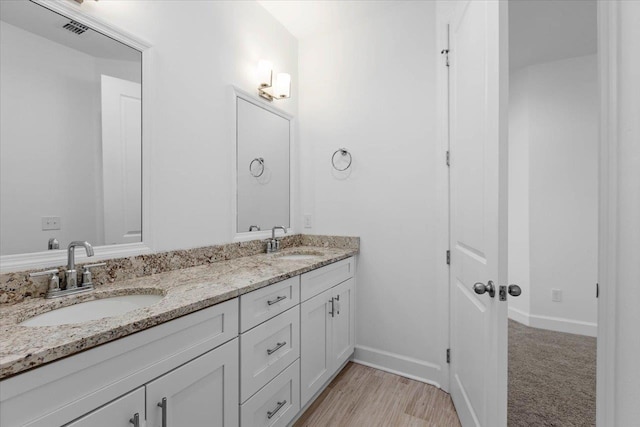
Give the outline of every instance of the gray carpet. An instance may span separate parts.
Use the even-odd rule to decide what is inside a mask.
[[[543,426],[584,427],[595,426],[596,360],[596,338],[531,328],[511,320],[509,320],[509,338],[508,427],[526,427]]]

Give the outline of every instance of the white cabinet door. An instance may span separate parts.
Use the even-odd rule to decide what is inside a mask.
[[[146,385],[147,399],[147,427],[180,427],[186,426],[229,427],[237,427],[239,423],[239,387],[238,339],[234,339],[228,343],[203,355]],[[166,424],[163,426],[163,416],[166,417]]]
[[[144,425],[145,409],[145,391],[143,386],[133,391],[84,416],[77,420],[66,425],[66,427],[138,427]],[[138,425],[134,425],[137,419]]]
[[[333,367],[332,371],[334,372],[350,357],[354,350],[355,342],[354,308],[355,294],[354,279],[350,279],[331,289],[331,295],[334,299],[334,306],[335,312],[332,318],[332,359]]]
[[[301,408],[305,405],[332,375],[332,366],[331,331],[332,325],[330,312],[332,307],[331,300],[332,289],[330,289],[301,304]]]

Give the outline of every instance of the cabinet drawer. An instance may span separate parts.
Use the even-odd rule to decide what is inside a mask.
[[[299,288],[300,277],[298,276],[276,283],[252,292],[245,294],[240,297],[240,331],[244,332],[265,321],[270,319],[296,305],[300,302],[300,286]]]
[[[299,357],[300,351],[299,339],[300,335],[299,322],[299,305],[241,335],[240,342],[241,402],[245,401]]]
[[[300,410],[299,393],[299,360],[296,361],[241,406],[241,427],[286,426]]]
[[[301,301],[305,301],[314,296],[354,276],[354,258],[352,257],[306,273],[301,276],[301,282],[300,286],[301,296]]]

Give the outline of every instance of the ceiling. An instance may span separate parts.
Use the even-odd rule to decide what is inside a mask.
[[[314,34],[344,28],[373,17],[385,14],[390,9],[398,4],[394,1],[371,1],[365,0],[351,1],[318,1],[314,0],[302,1],[258,0],[258,2],[280,22],[284,25],[287,30],[297,38],[301,39]]]
[[[534,64],[597,53],[597,17],[596,0],[511,0],[509,4],[509,34],[510,68],[513,70]]]
[[[510,48],[510,61],[512,69],[518,69],[529,65],[596,53],[597,46],[597,23],[596,0],[511,0],[509,4]],[[257,0],[261,5],[289,30],[298,40],[319,33],[326,32],[347,27],[370,18],[386,14],[390,8],[398,6],[396,1],[368,1],[350,0],[336,1]]]
[[[64,25],[70,22],[70,19],[30,1],[0,1],[0,19],[7,23],[57,43],[98,58],[141,62],[140,52],[98,32],[90,29],[79,35],[64,29]]]

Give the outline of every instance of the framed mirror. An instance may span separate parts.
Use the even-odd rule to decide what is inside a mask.
[[[75,240],[86,240],[96,247],[96,255],[126,255],[148,251],[143,220],[144,191],[143,186],[143,52],[149,45],[101,21],[84,15],[80,9],[64,2],[14,1],[0,3],[0,222],[2,271],[64,264],[67,244]]]
[[[257,238],[270,233],[273,226],[284,226],[291,229],[291,116],[268,104],[236,89],[235,93],[236,127],[236,211],[234,229],[236,237]]]

